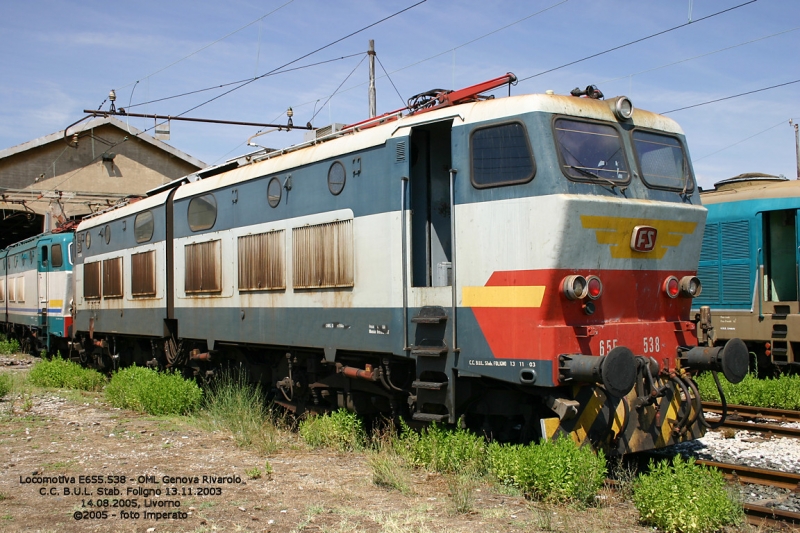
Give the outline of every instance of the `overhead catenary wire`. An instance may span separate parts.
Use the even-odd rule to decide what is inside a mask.
[[[389,75],[386,69],[383,65],[380,59],[376,53],[376,60],[377,58],[379,64],[383,70],[401,101],[402,105],[404,106],[408,103],[403,98],[393,81]]]
[[[703,21],[748,5],[756,2],[759,0],[750,0],[743,3],[711,14],[667,29],[599,52],[584,57],[550,69],[519,79],[520,83],[582,62],[644,41],[676,30]]]
[[[301,56],[282,65],[256,78],[248,80],[225,92],[180,113],[174,116],[182,116],[198,108],[222,97],[256,80],[279,71],[316,53],[332,46],[379,24],[395,17],[426,2],[428,0],[421,0],[413,4],[365,26]],[[57,190],[57,188],[80,172],[87,168],[87,164],[69,175],[54,186],[52,190]],[[167,121],[164,121],[131,136],[127,137],[111,147],[126,141],[131,137],[137,137],[155,128]],[[90,164],[96,161],[97,157],[88,163]]]
[[[356,66],[339,85],[337,88],[328,98],[323,104],[310,119],[309,123],[313,121],[316,116],[328,103],[342,86],[352,75],[354,73],[367,57],[367,54],[365,54]]]
[[[149,74],[127,84],[121,87],[120,90],[128,87],[140,81],[151,77],[164,71],[208,48],[216,44],[266,18],[283,8],[294,2],[296,0],[289,0],[280,6],[243,26],[212,42],[169,64]]]
[[[728,149],[743,143],[751,139],[778,127],[785,124],[787,120],[782,120],[776,124],[754,134],[750,136],[728,145],[711,153],[705,155],[698,158],[694,158],[693,162],[697,162],[722,152]]]
[[[698,107],[718,102],[732,99],[747,95],[753,94],[797,83],[800,83],[800,79],[796,80],[792,81],[770,86],[729,96],[711,100],[704,102],[667,111],[661,112],[662,115],[684,110]]]

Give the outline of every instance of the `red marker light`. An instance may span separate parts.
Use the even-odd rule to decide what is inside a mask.
[[[593,300],[597,299],[601,296],[603,288],[600,279],[596,276],[589,276],[587,279],[587,296]]]
[[[665,280],[664,285],[664,290],[667,296],[671,298],[675,298],[679,295],[680,285],[678,279],[674,276],[670,276]]]

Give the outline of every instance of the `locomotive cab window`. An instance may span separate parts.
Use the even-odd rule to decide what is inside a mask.
[[[141,243],[150,241],[153,235],[154,229],[154,219],[151,211],[145,211],[136,215],[134,222],[134,233],[136,242]]]
[[[688,159],[679,140],[671,136],[636,129],[633,133],[634,146],[643,182],[651,188],[660,188],[685,191],[690,191],[694,189],[694,182],[689,169]]]
[[[188,220],[189,226],[192,231],[199,231],[209,229],[213,227],[215,223],[217,214],[217,204],[215,198],[211,193],[203,196],[196,197],[191,200],[188,207]]]
[[[59,268],[63,266],[63,257],[61,244],[53,244],[51,247],[51,264],[53,268]]]
[[[481,128],[473,131],[470,139],[471,155],[472,183],[477,188],[483,188],[514,184],[525,183],[533,179],[535,172],[535,165],[526,130],[522,124],[517,122],[508,123]]]
[[[560,118],[555,120],[555,134],[558,153],[563,172],[570,180],[583,181],[625,183],[630,179],[628,166],[619,131],[610,124],[590,122]]]

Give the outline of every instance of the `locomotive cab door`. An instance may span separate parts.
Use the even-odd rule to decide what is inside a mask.
[[[52,262],[50,256],[50,239],[41,239],[38,244],[39,248],[38,254],[39,258],[37,271],[38,281],[37,285],[38,307],[38,325],[40,333],[39,339],[49,344],[48,325],[48,314],[50,275],[52,268]]]
[[[455,422],[454,396],[452,331],[455,327],[453,292],[454,267],[451,235],[453,231],[451,178],[452,155],[451,139],[452,119],[413,127],[409,140],[409,196],[406,206],[410,233],[408,241],[409,255],[405,266],[408,270],[406,290],[408,294],[408,342],[411,356],[416,359],[415,407],[412,417],[417,420]]]
[[[793,348],[800,348],[800,338],[789,323],[797,316],[800,309],[798,302],[798,252],[800,244],[800,235],[797,229],[798,214],[796,208],[762,212],[764,274],[762,282],[763,314],[769,319],[767,323],[770,330],[771,352],[772,363],[782,365],[796,361]]]

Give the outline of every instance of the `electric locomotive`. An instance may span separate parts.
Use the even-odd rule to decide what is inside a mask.
[[[273,391],[276,402],[298,412],[347,408],[366,415],[410,416],[411,420],[461,424],[501,440],[528,441],[562,434],[614,453],[641,451],[697,437],[703,432],[699,394],[686,371],[721,370],[734,382],[746,373],[747,353],[742,343],[730,342],[723,348],[699,347],[689,308],[701,285],[695,276],[705,217],[696,188],[682,131],[672,119],[635,109],[627,97],[604,100],[547,93],[493,99],[480,94],[517,80],[511,74],[459,91],[433,90],[410,99],[408,107],[349,126],[319,130],[306,142],[281,150],[255,152],[166,185],[145,198],[84,220],[76,231],[74,351],[105,367],[132,363],[189,370],[207,377],[226,365],[239,365]]]
[[[771,375],[778,371],[800,371],[800,308],[798,302],[798,266],[800,262],[800,236],[797,213],[800,208],[800,181],[754,173],[738,176],[716,183],[713,190],[701,192],[701,200],[708,210],[708,216],[698,270],[704,285],[703,294],[693,302],[697,311],[706,306],[712,328],[713,341],[721,344],[733,338],[742,338],[754,357],[750,367],[762,375]]]
[[[0,252],[0,319],[0,326],[6,335],[19,340],[22,350],[36,354],[43,352],[54,354],[61,351],[65,356],[69,350],[69,341],[71,337],[73,292],[73,233],[69,231],[42,234],[9,246]]]

